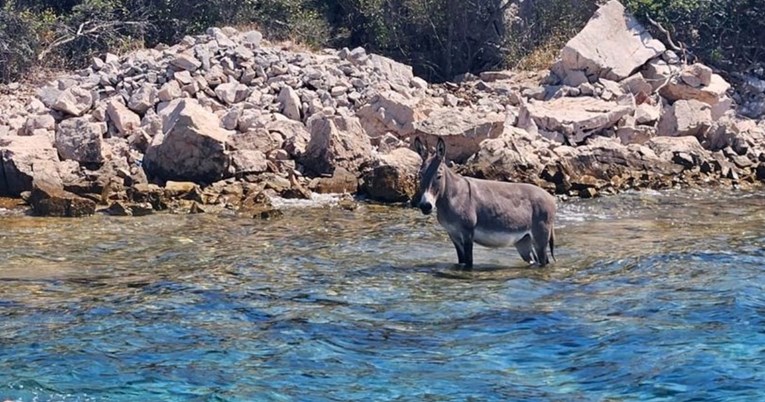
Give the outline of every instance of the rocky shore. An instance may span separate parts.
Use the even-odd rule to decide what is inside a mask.
[[[754,186],[765,182],[765,122],[747,107],[748,118],[739,113],[741,97],[724,78],[703,64],[688,64],[648,33],[616,0],[601,7],[583,30],[560,51],[560,59],[549,71],[531,72],[497,71],[459,77],[454,82],[432,85],[414,76],[410,67],[359,48],[311,52],[266,42],[258,31],[240,32],[232,28],[210,28],[205,35],[189,36],[178,44],[94,59],[90,67],[54,79],[39,87],[16,83],[0,88],[0,196],[23,198],[39,215],[82,216],[102,210],[119,215],[143,215],[159,210],[199,212],[227,209],[267,218],[273,213],[272,198],[311,198],[313,193],[340,193],[385,202],[405,202],[414,194],[420,158],[410,147],[411,139],[419,135],[433,145],[437,136],[445,139],[454,169],[476,177],[534,183],[558,195],[590,197],[631,189],[683,186]]]

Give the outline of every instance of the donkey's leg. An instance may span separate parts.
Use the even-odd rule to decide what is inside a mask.
[[[533,242],[530,234],[526,234],[522,239],[515,243],[515,246],[521,257],[525,262],[530,263],[534,262],[534,257]]]
[[[472,235],[470,236],[465,236],[465,239],[463,239],[464,261],[464,268],[469,270],[473,268],[473,239]]]
[[[532,233],[534,248],[537,263],[541,266],[545,266],[550,262],[547,253],[547,249],[551,234],[550,229],[546,223],[540,221],[540,223],[532,227]]]
[[[460,264],[464,264],[465,262],[465,258],[464,245],[462,240],[451,234],[449,234],[450,238],[452,241],[455,247],[457,253],[458,259],[458,263]]]

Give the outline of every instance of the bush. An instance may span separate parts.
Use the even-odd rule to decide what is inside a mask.
[[[755,63],[765,63],[765,4],[760,0],[729,0],[725,1],[693,0],[626,0],[626,6],[646,23],[649,17],[663,25],[671,34],[675,40],[685,44],[693,57],[697,57],[702,61],[723,68],[745,68]],[[658,38],[665,40],[665,36],[653,27],[653,32]]]
[[[35,64],[38,48],[38,42],[36,34],[32,28],[32,23],[26,14],[15,13],[11,10],[5,9],[0,9],[0,81],[7,83],[18,79]]]

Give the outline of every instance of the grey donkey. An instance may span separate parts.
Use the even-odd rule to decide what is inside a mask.
[[[451,171],[445,163],[446,146],[443,139],[439,138],[435,153],[431,153],[420,139],[416,138],[414,144],[423,161],[419,174],[419,190],[411,202],[427,216],[436,208],[438,222],[446,229],[456,249],[459,263],[469,270],[473,264],[473,243],[492,248],[514,245],[524,261],[544,266],[549,262],[547,252],[548,243],[554,261],[554,221],[556,210],[556,199],[551,195],[536,185],[485,180],[465,177]]]

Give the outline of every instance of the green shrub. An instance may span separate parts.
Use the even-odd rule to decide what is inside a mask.
[[[21,13],[16,13],[8,9],[0,9],[0,81],[5,82],[17,80],[35,64],[38,47],[38,42],[36,34],[32,28],[33,23],[30,21],[29,16]]]

